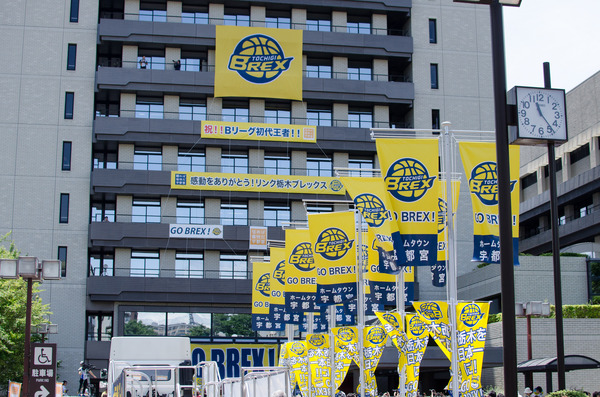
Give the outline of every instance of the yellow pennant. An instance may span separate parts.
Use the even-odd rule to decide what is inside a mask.
[[[291,322],[297,324],[302,322],[302,313],[320,311],[316,304],[316,279],[317,273],[314,261],[312,247],[310,241],[310,234],[308,229],[287,229],[285,236],[286,242],[285,247],[286,269],[285,311],[293,316]],[[298,321],[293,321],[296,317]]]
[[[418,385],[420,370],[420,365],[426,349],[429,336],[429,331],[428,327],[421,319],[419,315],[412,313],[406,313],[407,330],[406,334],[407,338],[404,354],[406,362],[406,387],[407,397],[418,397]]]
[[[285,249],[272,247],[270,250],[270,263],[273,265],[272,270],[270,288],[271,286],[271,305],[285,305]]]
[[[483,395],[481,380],[483,359],[489,310],[489,302],[473,302],[469,303],[459,303],[457,306],[457,352],[458,363],[462,377],[460,384],[460,393],[466,395]]]
[[[446,181],[439,181],[439,193],[440,195],[438,201],[438,250],[437,263],[431,267],[432,277],[432,285],[438,287],[444,287],[446,283],[447,253],[447,235],[446,231],[447,225],[447,216]],[[457,212],[460,189],[460,180],[451,181],[452,191],[453,213]]]
[[[271,263],[259,262],[252,262],[253,283],[252,296],[253,303],[252,310],[252,314],[269,314],[269,309],[271,294],[271,279],[272,267]]]
[[[307,334],[306,341],[310,366],[311,376],[311,385],[312,395],[315,397],[329,397],[331,394],[331,364],[329,354],[329,334],[315,333],[313,334]]]

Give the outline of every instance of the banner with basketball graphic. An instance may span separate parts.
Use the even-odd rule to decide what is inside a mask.
[[[469,142],[460,142],[459,147],[464,169],[468,180],[473,210],[474,232],[474,242],[473,261],[489,263],[500,263],[499,219],[498,214],[498,192],[496,154],[495,144],[491,143]],[[520,163],[518,146],[509,146],[510,164],[510,177],[513,249],[513,259],[514,265],[519,265],[518,257],[520,188],[519,187],[519,171]]]
[[[329,352],[329,334],[315,333],[306,335],[306,340],[307,352],[309,360],[311,375],[311,386],[312,396],[317,397],[329,397],[331,394],[331,366]]]
[[[390,196],[394,211],[398,214],[398,223],[403,251],[398,253],[399,263],[410,266],[431,266],[437,263],[437,236],[438,186],[434,183],[439,173],[438,139],[377,139],[376,144],[385,186]]]
[[[285,355],[287,365],[290,371],[291,384],[299,388],[303,395],[308,396],[308,384],[309,380],[308,365],[309,367],[308,361],[306,341],[295,341],[293,342],[289,342],[284,345],[287,351]]]
[[[406,397],[418,397],[418,386],[420,370],[420,366],[426,349],[429,337],[429,328],[422,320],[420,316],[414,313],[406,313],[407,330],[406,333],[407,341],[405,350],[406,370]]]
[[[447,238],[446,234],[447,222],[447,218],[446,181],[439,181],[440,186],[439,190],[440,194],[438,201],[438,248],[437,263],[431,267],[432,279],[432,285],[436,287],[444,287],[446,283],[447,253]],[[460,191],[460,180],[451,181],[452,191],[452,195],[453,209],[452,213],[456,214],[458,206]]]
[[[428,325],[431,337],[435,340],[439,347],[449,360],[451,359],[451,353],[450,328],[448,313],[448,303],[444,301],[432,301],[430,302],[413,302],[413,306],[423,322]]]
[[[252,265],[253,282],[252,297],[253,304],[252,309],[252,314],[269,314],[269,300],[271,293],[270,286],[270,282],[272,270],[272,267],[270,263],[260,262],[253,262]]]
[[[457,357],[461,375],[460,390],[461,395],[470,396],[484,396],[481,383],[483,359],[489,310],[489,302],[471,302],[469,303],[458,303],[457,308]]]
[[[336,387],[337,389],[341,385],[345,378],[348,370],[354,358],[358,359],[358,346],[357,327],[336,327],[331,329],[334,337],[334,375]]]
[[[404,330],[404,320],[398,312],[388,313],[390,312],[378,312],[375,313],[388,335],[392,340],[398,351],[398,373],[399,375],[406,365],[407,336]]]
[[[365,327],[363,331],[363,355],[365,386],[364,385],[365,392],[372,396],[378,395],[377,390],[377,385],[375,376],[375,372],[386,343],[388,336],[384,328],[378,325],[378,326]],[[355,363],[360,367],[360,362],[358,361]]]
[[[314,262],[316,268],[317,296],[317,303],[323,305],[338,304],[356,298],[357,294],[356,252],[355,237],[356,229],[354,212],[339,212],[312,214],[308,214],[308,223]]]
[[[392,204],[383,182],[382,178],[353,177],[341,177],[340,179],[346,190],[353,200],[356,208],[360,211],[369,228],[373,230],[375,236],[374,245],[379,252],[380,262],[380,273],[399,274],[401,266],[398,262],[398,253],[403,251],[401,243],[400,233],[398,229],[397,216],[392,210]],[[395,248],[394,243],[399,244],[399,246]]]
[[[285,232],[286,267],[285,312],[292,314],[289,323],[300,324],[303,316],[296,316],[306,312],[321,312],[316,300],[316,278],[317,274],[314,262],[312,247],[310,241],[310,233],[308,229],[288,229]]]
[[[214,97],[241,97],[278,98],[302,101],[302,54],[303,34],[302,30],[279,29],[260,27],[245,27],[217,25],[216,30],[215,53],[215,78]]]

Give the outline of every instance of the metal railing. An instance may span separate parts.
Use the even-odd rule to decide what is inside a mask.
[[[559,227],[567,224],[578,219],[584,218],[600,210],[600,205],[595,206],[586,206],[586,211],[581,211],[577,214],[570,216],[563,216],[559,217]],[[522,238],[524,239],[528,238],[533,237],[547,231],[551,230],[551,225],[547,224],[549,225],[526,229],[524,232]]]

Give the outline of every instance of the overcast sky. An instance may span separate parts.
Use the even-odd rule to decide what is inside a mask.
[[[521,7],[503,7],[507,77],[507,88],[509,89],[516,85],[533,86],[543,86],[543,62],[550,62],[552,88],[562,88],[569,91],[600,70],[600,0],[522,0]]]

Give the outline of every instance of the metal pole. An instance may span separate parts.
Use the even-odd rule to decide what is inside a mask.
[[[494,0],[490,6],[494,94],[497,168],[498,182],[499,231],[501,272],[501,298],[503,325],[503,351],[505,396],[518,397],[515,312],[512,225],[510,186],[510,172],[509,163],[508,136],[506,117],[506,73],[503,26],[502,6],[498,0]]]
[[[532,359],[532,340],[531,319],[531,315],[526,315],[527,323],[527,359],[530,360]],[[533,389],[533,372],[525,372],[524,377],[525,375],[525,386]]]
[[[405,289],[405,279],[404,266],[399,273],[396,278],[396,294],[397,310],[400,316],[401,321],[403,330],[406,332],[405,317],[405,295],[404,291]],[[399,388],[400,396],[404,397],[406,393],[406,367],[405,365],[401,368],[399,368]],[[401,351],[399,354],[403,354]]]
[[[30,368],[31,342],[31,323],[32,301],[32,289],[33,281],[30,277],[27,280],[27,292],[26,315],[25,333],[24,354],[24,363],[23,386],[22,384],[23,392],[23,397],[29,397],[29,388],[28,388]]]
[[[562,301],[561,273],[560,258],[560,247],[558,225],[557,190],[555,162],[555,152],[554,143],[550,141],[547,143],[548,153],[550,187],[550,210],[552,237],[552,244],[554,284],[556,327],[557,361],[558,390],[565,390],[565,368],[563,324]],[[550,64],[546,61],[543,65],[544,71],[544,88],[551,88],[550,69]]]
[[[329,338],[330,377],[330,388],[331,396],[334,396],[336,388],[335,381],[335,347],[333,329],[336,325],[336,317],[335,319],[336,311],[336,305],[330,305],[329,308],[330,313],[329,324],[329,330],[328,334]]]
[[[357,328],[358,334],[358,344],[359,366],[359,375],[360,395],[364,397],[365,393],[364,392],[364,367],[363,344],[363,340],[365,313],[364,302],[365,304],[364,279],[364,261],[362,237],[362,216],[359,211],[360,210],[355,209],[355,218],[357,246],[357,269],[358,291],[357,308],[358,324]]]

